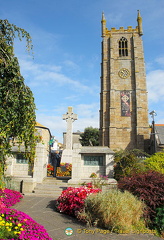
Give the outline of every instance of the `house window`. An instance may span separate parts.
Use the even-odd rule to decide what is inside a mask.
[[[23,164],[28,164],[28,160],[26,159],[24,154],[20,153],[19,153],[17,154],[16,155],[16,163]]]
[[[103,166],[103,156],[84,156],[84,165],[93,166]]]
[[[122,37],[119,41],[119,55],[120,57],[124,56],[128,56],[128,42],[126,38]]]

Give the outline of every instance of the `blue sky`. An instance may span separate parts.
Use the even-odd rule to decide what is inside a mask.
[[[0,0],[1,4],[0,13],[0,18],[5,19],[29,32],[33,40],[34,50],[34,58],[25,51],[25,42],[15,41],[15,53],[19,60],[21,71],[26,83],[33,92],[37,109],[36,113],[38,122],[49,128],[52,134],[61,142],[63,141],[63,132],[66,131],[66,122],[62,119],[62,115],[66,113],[68,106],[72,106],[74,113],[78,114],[78,120],[74,122],[73,127],[74,132],[78,130],[83,131],[87,126],[99,127],[99,105],[100,83],[101,43],[101,20],[102,12],[104,12],[107,22],[107,28],[115,27],[117,28],[131,26],[135,28],[137,24],[137,10],[140,10],[143,21],[143,39],[145,58],[149,104],[149,112],[155,110],[157,114],[155,118],[155,123],[164,123],[164,17],[164,0],[117,0],[113,1],[105,0],[28,0],[24,1],[20,0]],[[150,116],[150,124],[152,120]]]

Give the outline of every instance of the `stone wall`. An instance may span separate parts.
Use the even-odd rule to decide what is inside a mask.
[[[112,151],[107,147],[97,147],[99,146],[93,147],[82,147],[81,144],[74,144],[73,147],[72,167],[72,177],[69,181],[69,183],[75,184],[80,183],[86,181],[91,181],[90,175],[95,172],[99,178],[101,175],[106,176],[106,174],[109,178],[113,179],[113,168],[114,160],[113,162],[114,152]],[[103,158],[103,164],[102,166],[84,165],[84,157],[87,156],[102,156]]]
[[[27,164],[25,163],[21,164],[16,162],[16,158],[15,155],[13,155],[9,157],[8,158],[6,162],[7,164],[7,168],[5,174],[8,176],[15,176],[17,177],[22,176],[26,176],[30,175],[28,173],[28,162]]]
[[[27,163],[18,163],[16,160],[16,154],[22,153],[24,152],[24,148],[25,147],[21,146],[20,151],[17,145],[12,147],[13,151],[13,155],[9,157],[8,158],[6,162],[7,164],[7,168],[4,175],[12,177],[17,189],[19,190],[22,180],[23,182],[23,192],[32,192],[36,184],[37,183],[41,183],[43,180],[47,175],[47,165],[49,162],[50,148],[49,143],[51,135],[50,134],[49,129],[43,127],[39,127],[37,128],[38,134],[41,138],[41,142],[37,143],[36,150],[36,157],[34,162],[34,166],[33,170],[29,171],[29,164]]]

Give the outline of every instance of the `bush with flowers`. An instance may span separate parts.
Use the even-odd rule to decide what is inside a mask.
[[[24,240],[28,239],[32,240],[36,240],[40,239],[45,240],[53,240],[48,235],[46,231],[43,226],[34,221],[31,217],[24,213],[20,211],[13,209],[3,208],[1,209],[0,210],[0,239],[6,239],[15,240],[13,239]]]
[[[22,194],[20,192],[13,190],[5,188],[4,189],[0,189],[0,193],[1,201],[5,206],[5,207],[9,207],[14,205],[15,204],[20,201],[21,198],[23,198]]]
[[[90,176],[90,178],[92,178],[91,182],[89,183],[85,183],[87,182],[82,183],[83,186],[88,186],[86,185],[91,184],[89,185],[95,188],[99,188],[102,189],[103,186],[105,186],[109,185],[108,179],[109,180],[108,176],[99,175],[101,176],[99,177],[94,173],[93,172]]]
[[[21,240],[25,239],[24,240],[28,239],[33,240],[41,239],[44,240],[53,240],[48,235],[46,231],[43,226],[34,221],[31,217],[24,213],[20,211],[18,211],[14,209],[10,209],[7,207],[10,207],[19,202],[22,197],[23,197],[22,194],[14,190],[12,190],[5,188],[0,188],[0,239]]]
[[[88,195],[97,193],[101,191],[101,189],[96,189],[92,188],[92,185],[87,185],[89,186],[84,186],[76,188],[72,187],[68,187],[67,189],[62,192],[61,196],[57,199],[56,204],[56,206],[57,210],[61,212],[70,215],[75,216],[79,215],[77,214],[82,211],[84,207],[84,202],[85,200]]]

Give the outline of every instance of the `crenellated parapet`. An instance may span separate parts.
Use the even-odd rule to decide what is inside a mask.
[[[117,29],[113,27],[109,30],[106,26],[106,21],[104,13],[102,14],[102,18],[101,22],[102,26],[102,37],[109,36],[111,36],[111,34],[116,33],[130,33],[139,34],[140,36],[143,35],[142,22],[142,18],[140,14],[140,12],[138,9],[137,21],[138,25],[134,28],[132,26],[128,26],[127,29],[123,27],[121,27],[118,29]]]

